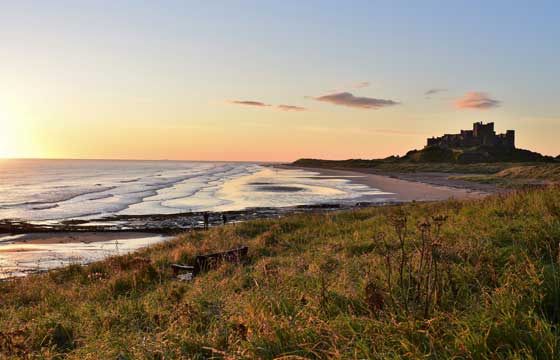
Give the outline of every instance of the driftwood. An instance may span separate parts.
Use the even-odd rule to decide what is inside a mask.
[[[196,256],[195,265],[191,266],[176,264],[172,264],[171,267],[175,276],[180,276],[179,272],[187,272],[193,275],[216,268],[220,263],[225,262],[240,264],[247,260],[248,252],[248,247],[246,246],[233,249],[228,251]]]
[[[192,266],[188,266],[177,264],[172,264],[171,267],[175,276],[176,276],[182,271],[188,271],[192,272],[194,271],[194,267]]]
[[[248,246],[243,246],[245,247],[241,247],[227,251],[210,254],[202,255],[197,256],[196,259],[194,269],[194,274],[197,274],[201,272],[216,268],[221,262],[238,263],[242,263],[247,259],[248,251]]]

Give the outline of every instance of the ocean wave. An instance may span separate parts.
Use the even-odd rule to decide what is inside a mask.
[[[31,208],[31,210],[46,210],[56,208],[60,206],[57,204],[44,204],[46,205],[42,205],[36,206]]]
[[[143,179],[141,178],[135,178],[137,179],[124,180],[118,181],[121,183],[130,183],[137,182]]]
[[[276,170],[256,164],[232,163],[145,162],[99,162],[79,161],[63,171],[51,171],[48,164],[44,164],[34,173],[27,171],[24,176],[15,172],[12,181],[3,182],[0,192],[5,203],[0,202],[0,218],[17,218],[25,220],[54,220],[123,214],[174,213],[189,211],[217,211],[264,206],[285,206],[354,199],[370,193],[373,189],[352,183],[347,179],[321,177],[310,171]],[[21,181],[29,185],[19,187]]]
[[[111,198],[115,196],[112,194],[107,194],[105,195],[95,196],[90,198],[90,199],[87,200],[101,200]]]
[[[5,208],[28,206],[55,204],[71,200],[80,196],[97,193],[108,191],[116,188],[116,185],[111,187],[107,187],[91,189],[78,189],[71,191],[65,192],[61,194],[55,194],[51,193],[45,194],[40,194],[37,196],[45,196],[49,195],[53,198],[30,201],[27,201],[18,203],[6,204],[1,204]]]

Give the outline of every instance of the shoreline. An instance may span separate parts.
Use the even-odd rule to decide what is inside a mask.
[[[351,178],[350,180],[356,183],[369,186],[387,192],[393,193],[396,201],[402,201],[406,202],[415,201],[439,201],[452,198],[461,199],[477,199],[482,198],[497,192],[499,190],[494,186],[468,186],[462,182],[454,181],[432,174],[431,178],[429,173],[415,174],[382,174],[374,170],[354,168],[348,169],[335,169],[315,167],[305,167],[290,165],[275,165],[275,167],[282,169],[290,169],[310,171],[319,173],[322,176],[336,176],[342,178]],[[452,174],[445,174],[446,177]]]
[[[67,231],[64,232],[23,233],[25,234],[8,235],[0,234],[0,253],[4,252],[1,245],[20,245],[27,244],[40,245],[69,244],[82,243],[86,244],[119,240],[127,241],[125,240],[148,238],[159,234],[143,232],[79,232]]]
[[[416,201],[440,201],[452,198],[459,199],[480,199],[498,191],[495,186],[486,190],[458,187],[452,180],[442,181],[442,175],[435,177],[441,182],[437,184],[426,180],[426,174],[403,174],[404,179],[391,174],[374,173],[374,169],[333,169],[295,166],[286,164],[270,164],[275,168],[316,172],[320,176],[332,176],[391,193],[385,201],[378,202],[358,201],[353,204],[336,203],[318,204],[273,208],[251,208],[243,210],[220,212],[210,212],[210,227],[222,225],[222,213],[228,216],[228,223],[234,223],[300,213],[337,211],[354,209],[372,206],[384,206]],[[46,224],[14,220],[5,220],[0,223],[0,251],[2,245],[29,244],[63,244],[90,243],[143,238],[159,235],[171,236],[186,232],[203,228],[202,212],[192,212],[190,213],[134,215],[118,215],[99,219],[63,221],[55,224]]]
[[[86,244],[120,240],[138,239],[159,236],[173,237],[186,232],[204,230],[203,213],[193,212],[191,213],[167,214],[122,215],[87,221],[65,221],[58,223],[46,225],[16,220],[3,220],[0,224],[0,254],[4,245],[29,244],[33,245],[48,244]],[[244,210],[224,212],[209,212],[209,227],[225,226],[221,216],[226,213],[228,220],[226,225],[254,220],[281,217],[285,215],[349,210],[372,206],[396,205],[400,202],[361,202],[363,203],[350,204],[332,203],[273,208],[252,208]]]
[[[204,229],[203,212],[190,212],[175,214],[118,215],[98,219],[82,220],[68,220],[57,223],[41,222],[28,222],[17,220],[0,220],[0,262],[8,265],[1,278],[6,279],[65,266],[74,262],[77,254],[86,259],[79,262],[88,263],[101,259],[108,254],[107,246],[115,242],[115,249],[129,248],[128,252],[135,252],[164,238],[169,239],[178,234]],[[402,179],[384,174],[377,174],[355,169],[334,169],[314,168],[275,164],[270,167],[293,170],[303,170],[315,173],[317,177],[334,177],[347,180],[359,185],[363,185],[382,191],[384,197],[371,201],[366,198],[356,198],[354,202],[340,202],[290,206],[291,207],[267,207],[221,212],[209,212],[209,227],[222,226],[222,214],[227,216],[227,223],[239,223],[257,219],[280,218],[286,215],[350,210],[368,207],[381,207],[412,202],[436,202],[452,198],[459,199],[481,199],[495,192],[431,184],[420,178],[414,180]],[[39,270],[33,263],[51,264]]]

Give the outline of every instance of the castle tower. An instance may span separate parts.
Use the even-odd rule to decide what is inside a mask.
[[[494,126],[493,122],[485,124],[482,123],[482,122],[478,122],[473,124],[473,137],[482,139],[486,136],[495,136]]]
[[[513,149],[515,148],[515,131],[513,130],[507,130],[505,136],[504,146]]]
[[[477,122],[473,124],[473,130],[461,130],[459,134],[446,134],[442,136],[428,138],[426,147],[437,146],[444,148],[463,148],[476,146],[495,147],[500,147],[512,149],[515,149],[515,134],[514,130],[509,130],[503,134],[496,134],[493,122],[485,124],[482,122]]]

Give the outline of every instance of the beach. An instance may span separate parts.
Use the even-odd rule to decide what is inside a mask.
[[[245,188],[258,189],[272,198],[276,197],[280,198],[288,193],[306,191],[308,184],[329,184],[335,194],[343,183],[347,189],[354,189],[359,196],[325,198],[326,200],[308,204],[286,203],[290,206],[280,203],[276,206],[248,206],[244,209],[220,212],[221,208],[210,209],[210,227],[222,224],[222,214],[226,214],[229,221],[237,222],[261,218],[282,216],[291,213],[350,209],[359,206],[376,206],[415,201],[438,201],[451,198],[462,199],[482,198],[496,191],[496,186],[450,180],[448,174],[434,173],[422,173],[380,174],[371,169],[333,169],[302,167],[276,164],[264,168],[261,172],[267,176],[247,175],[246,180],[242,177],[224,185],[238,191],[240,187],[237,183],[241,182]],[[155,208],[151,213],[132,215],[118,215],[96,218],[85,218],[81,220],[65,220],[50,222],[35,222],[23,220],[3,221],[1,230],[5,234],[0,239],[0,245],[17,244],[52,245],[74,243],[92,243],[147,238],[163,234],[168,235],[202,227],[202,212],[157,213]],[[254,201],[245,205],[259,205]],[[60,202],[60,207],[64,206],[64,202]],[[290,176],[276,174],[292,174]],[[273,204],[268,200],[267,205]],[[318,192],[325,192],[324,188]]]
[[[371,170],[367,169],[357,169],[347,170],[304,167],[300,167],[289,165],[276,165],[275,167],[282,169],[296,169],[315,172],[322,176],[329,176],[341,178],[348,178],[353,182],[381,190],[393,194],[391,198],[397,201],[437,201],[451,198],[464,199],[482,198],[498,190],[494,186],[480,186],[480,184],[456,181],[448,179],[449,174],[430,174],[426,173],[420,174],[390,174],[382,175]]]
[[[127,254],[158,244],[171,238],[155,234],[137,233],[120,233],[116,232],[96,233],[69,232],[61,233],[36,233],[12,235],[7,235],[0,237],[0,279],[18,277],[63,267],[73,264],[86,264],[102,260],[108,257]]]
[[[203,214],[208,211],[210,227],[221,225],[225,216],[228,223],[244,222],[257,219],[276,218],[292,214],[339,211],[372,206],[381,206],[415,201],[420,202],[445,200],[450,198],[465,199],[481,198],[491,193],[493,189],[480,189],[461,186],[446,177],[406,174],[404,179],[393,175],[366,173],[367,169],[347,170],[299,167],[283,165],[192,164],[188,163],[166,164],[165,168],[159,163],[144,163],[140,170],[138,164],[121,163],[127,170],[118,170],[113,163],[76,163],[83,168],[91,164],[111,175],[103,177],[91,177],[85,170],[74,171],[71,182],[57,174],[51,178],[49,188],[35,196],[33,191],[42,184],[14,183],[12,187],[25,197],[4,200],[5,215],[29,215],[29,218],[4,219],[0,223],[0,264],[4,272],[21,275],[62,266],[72,263],[86,263],[116,254],[136,251],[140,248],[152,245],[182,233],[203,228]],[[87,213],[99,215],[83,216],[82,209],[87,209]],[[100,189],[92,195],[91,188]]]
[[[95,242],[103,242],[119,240],[139,239],[144,238],[153,237],[154,234],[138,232],[72,232],[57,232],[29,233],[0,237],[0,244],[25,244],[48,245],[58,244],[79,243],[83,243],[87,244]],[[4,251],[0,246],[0,252]]]

